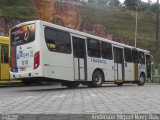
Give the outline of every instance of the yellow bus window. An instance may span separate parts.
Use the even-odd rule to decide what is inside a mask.
[[[8,63],[9,62],[9,58],[8,53],[9,52],[8,47],[7,45],[1,45],[1,63]]]

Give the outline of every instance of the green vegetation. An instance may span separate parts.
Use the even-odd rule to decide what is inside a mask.
[[[129,10],[125,8],[117,8],[110,6],[98,5],[90,4],[90,3],[85,5],[87,6],[83,8],[86,8],[82,10],[82,16],[84,21],[90,23],[98,23],[103,25],[106,27],[106,31],[112,34],[123,41],[128,41],[124,43],[129,43],[130,45],[134,45],[135,27],[135,11]],[[139,12],[138,19],[138,26],[137,45],[138,47],[152,51],[153,54],[154,52],[155,39],[156,23],[156,15],[153,13],[145,11],[141,12]]]
[[[27,19],[31,19],[35,18],[35,14],[31,0],[1,0],[0,5],[0,16],[5,16],[7,18],[20,18]]]
[[[85,5],[84,9],[82,9],[82,17],[85,22],[90,23],[101,24],[105,26],[106,27],[106,31],[116,36],[115,39],[117,38],[120,39],[126,43],[132,45],[134,45],[134,40],[135,20],[135,11],[129,10],[125,8],[119,7],[113,7],[113,5],[105,5],[103,4],[110,0],[101,0],[99,3],[98,0],[90,0],[91,2]],[[138,17],[138,31],[137,42],[137,46],[151,51],[154,56],[155,50],[155,46],[154,48],[155,42],[155,36],[156,30],[155,26],[156,22],[156,17],[155,13],[151,13],[148,9],[144,11],[140,11]],[[14,18],[31,19],[35,19],[36,17],[35,12],[33,8],[32,1],[30,0],[1,0],[0,5],[0,16],[3,16],[10,19]],[[114,1],[118,1],[116,0],[111,0]]]

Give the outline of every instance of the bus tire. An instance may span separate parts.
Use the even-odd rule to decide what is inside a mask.
[[[79,85],[79,83],[74,82],[70,82],[65,85],[69,88],[77,88]]]
[[[92,81],[89,86],[90,88],[90,86],[95,87],[100,87],[102,84],[104,80],[104,77],[101,71],[97,70],[93,73],[92,80]]]
[[[145,83],[145,79],[146,81],[145,76],[144,74],[141,74],[139,79],[137,83],[139,86],[143,86]]]

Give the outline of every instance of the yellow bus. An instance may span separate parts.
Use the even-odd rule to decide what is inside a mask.
[[[0,62],[0,81],[9,81],[10,80],[9,73],[9,67],[10,69],[9,62],[9,56],[10,46],[10,42],[9,37],[0,36],[0,57],[1,55]]]

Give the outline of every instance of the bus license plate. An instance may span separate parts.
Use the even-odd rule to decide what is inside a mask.
[[[25,71],[27,69],[25,68],[20,68],[20,71]]]

